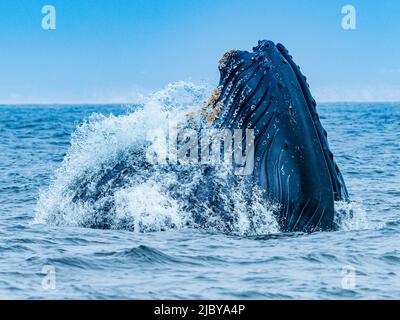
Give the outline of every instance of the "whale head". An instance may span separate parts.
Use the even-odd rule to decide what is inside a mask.
[[[218,128],[239,129],[254,129],[254,169],[252,173],[252,180],[260,186],[268,199],[279,204],[278,221],[283,231],[312,232],[318,230],[334,230],[334,201],[348,199],[346,187],[328,144],[326,131],[322,127],[316,108],[316,103],[311,94],[306,79],[284,46],[267,40],[258,42],[251,52],[234,50],[225,53],[219,63],[220,82],[213,95],[202,111],[208,125]]]

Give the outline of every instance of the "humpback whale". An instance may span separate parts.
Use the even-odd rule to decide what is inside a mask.
[[[244,176],[229,174],[222,180],[218,166],[204,165],[181,166],[177,163],[156,166],[146,159],[146,148],[132,148],[119,154],[107,163],[101,163],[96,170],[85,170],[60,189],[63,200],[68,199],[85,210],[90,209],[94,215],[80,222],[83,226],[97,228],[115,228],[115,216],[121,216],[117,203],[128,191],[137,192],[134,187],[151,181],[159,187],[161,194],[179,202],[179,207],[185,212],[191,212],[196,226],[217,225],[225,232],[231,232],[233,223],[241,219],[230,213],[238,202],[249,204],[257,197],[274,204],[274,216],[282,232],[301,232],[328,231],[337,229],[334,219],[335,212],[334,201],[348,201],[349,197],[343,178],[328,145],[327,134],[320,121],[306,78],[283,45],[264,40],[258,42],[251,52],[234,50],[225,53],[219,63],[220,81],[213,95],[196,114],[195,126],[199,131],[214,130],[252,130],[253,134],[251,170]],[[163,230],[164,226],[153,229],[131,221],[129,217],[124,216],[117,221],[126,229]],[[242,188],[247,195],[233,203],[232,196],[234,189]],[[176,222],[166,217],[166,227],[175,228]],[[255,223],[268,219],[259,212]],[[247,148],[247,138],[243,137],[240,147]],[[63,215],[64,207],[56,208]],[[230,163],[231,168],[237,167],[237,163]],[[176,174],[172,180],[170,173]],[[128,207],[135,209],[135,204]],[[64,179],[61,173],[60,182]]]
[[[328,145],[327,133],[322,126],[316,108],[316,103],[310,92],[308,83],[286,48],[281,44],[276,45],[271,41],[259,41],[253,52],[232,50],[226,53],[220,61],[220,83],[205,111],[208,124],[218,128],[243,129],[254,129],[255,138],[254,170],[252,176],[254,182],[261,187],[267,197],[280,205],[278,219],[282,230],[286,232],[312,232],[318,230],[334,230],[334,201],[348,201],[348,193],[342,176]]]

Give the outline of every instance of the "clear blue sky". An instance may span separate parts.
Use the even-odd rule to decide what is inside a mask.
[[[217,62],[224,52],[233,48],[250,50],[260,38],[284,43],[308,77],[313,94],[321,101],[400,100],[400,1],[396,0],[246,0],[25,0],[0,0],[0,38],[2,42],[0,53],[0,103],[134,102],[138,92],[147,92],[160,88],[173,81],[190,80],[196,83],[207,82],[214,84],[218,82]],[[353,4],[357,11],[357,30],[343,30],[341,26],[341,7],[346,4]],[[57,30],[46,30],[41,29],[41,7],[47,4],[54,5],[57,13]]]

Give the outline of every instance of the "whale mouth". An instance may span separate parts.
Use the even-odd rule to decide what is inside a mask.
[[[219,85],[209,101],[198,114],[193,114],[197,128],[254,130],[253,152],[253,170],[243,177],[234,176],[231,170],[213,170],[196,165],[186,166],[173,165],[155,166],[146,159],[147,133],[156,128],[168,132],[169,120],[187,123],[187,114],[194,106],[200,108],[200,101],[204,101],[205,95],[196,93],[190,107],[176,99],[181,94],[170,96],[172,86],[167,88],[167,92],[157,93],[153,100],[131,113],[116,117],[95,116],[78,128],[71,141],[71,147],[47,190],[42,191],[38,201],[36,221],[54,224],[106,229],[124,229],[137,232],[158,231],[191,227],[237,235],[256,235],[283,232],[309,232],[334,229],[334,202],[348,199],[345,185],[328,146],[326,134],[319,120],[313,99],[303,76],[283,46],[269,41],[260,41],[252,52],[233,50],[225,54],[219,64],[221,77]],[[184,88],[193,93],[193,87]],[[243,137],[242,145],[248,141]]]

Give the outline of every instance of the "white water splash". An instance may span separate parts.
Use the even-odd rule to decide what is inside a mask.
[[[361,230],[369,228],[369,224],[367,218],[366,212],[363,207],[359,203],[352,201],[348,202],[344,201],[335,201],[335,213],[334,222],[338,225],[340,230],[348,231],[355,230]]]
[[[138,232],[161,231],[167,229],[181,229],[185,224],[185,219],[191,216],[180,214],[179,205],[176,200],[172,199],[166,195],[162,193],[158,185],[151,182],[150,182],[119,190],[115,194],[116,215],[115,215],[112,227],[114,229],[126,229]]]
[[[197,221],[190,211],[191,200],[196,199],[196,188],[205,183],[201,166],[183,167],[179,168],[183,173],[190,172],[190,177],[183,182],[175,171],[168,171],[156,166],[151,172],[133,157],[131,153],[144,148],[146,144],[146,136],[149,130],[159,129],[167,131],[169,119],[175,122],[185,121],[187,114],[192,111],[198,112],[210,94],[210,88],[196,86],[190,83],[181,82],[170,85],[146,99],[140,109],[126,115],[106,117],[95,113],[78,128],[71,138],[71,147],[60,167],[55,173],[49,188],[40,192],[34,223],[46,223],[57,225],[92,227],[104,226],[114,229],[125,229],[137,232],[157,231],[187,227],[195,227],[241,235],[252,235],[276,233],[280,230],[272,212],[277,208],[267,203],[257,190],[248,190],[245,185],[238,184],[234,190],[227,188],[230,170],[218,170],[217,183],[224,191],[217,194],[219,209],[230,213],[228,219],[221,219],[221,214],[206,202],[197,204],[201,207],[197,215]],[[122,163],[129,171],[125,180],[112,186],[112,179],[101,185],[106,191],[111,190],[94,199],[85,197],[85,193],[96,194],[100,182],[110,170]],[[84,192],[82,198],[77,201],[73,199],[81,188]],[[251,204],[246,204],[245,197],[253,191]]]

